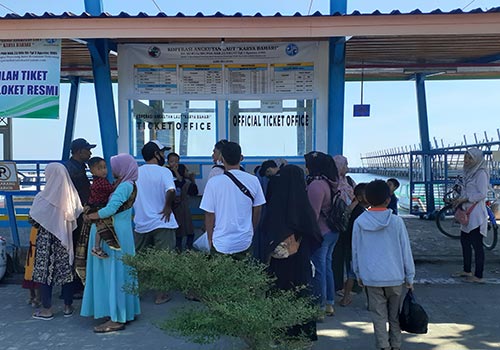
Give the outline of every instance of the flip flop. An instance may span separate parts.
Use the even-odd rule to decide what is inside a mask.
[[[51,320],[55,317],[54,316],[53,314],[45,316],[46,315],[42,315],[40,311],[38,311],[34,313],[33,312],[32,317],[33,319],[44,320],[49,321],[47,320]]]
[[[106,326],[102,325],[94,327],[94,332],[97,333],[106,333],[118,331],[126,329],[125,328],[125,324],[121,323],[120,323],[116,325],[108,325]]]

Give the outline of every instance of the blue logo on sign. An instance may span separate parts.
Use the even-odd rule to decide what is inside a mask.
[[[56,39],[46,39],[46,42],[50,44],[54,44],[56,41]]]
[[[286,48],[286,54],[290,56],[296,56],[294,55],[298,54],[299,49],[297,45],[295,44],[288,44]]]

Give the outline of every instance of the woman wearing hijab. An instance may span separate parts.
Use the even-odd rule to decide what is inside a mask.
[[[344,285],[344,266],[349,270],[350,262],[350,249],[351,249],[349,236],[342,232],[341,232],[333,253],[333,271],[336,291],[342,290]],[[346,157],[341,155],[336,155],[332,157],[338,170],[337,188],[340,192],[340,196],[351,209],[356,205],[352,203],[355,198],[354,193],[355,182],[351,178],[347,176],[349,170],[348,165],[348,161]],[[340,304],[343,306],[345,302]]]
[[[487,236],[487,213],[485,203],[490,181],[485,161],[483,157],[483,152],[477,148],[471,148],[466,151],[464,156],[463,181],[460,197],[454,203],[455,208],[461,206],[463,210],[470,211],[468,225],[461,225],[461,240],[463,259],[463,271],[454,274],[455,277],[466,277],[467,282],[480,283],[484,283],[483,275],[484,263],[484,259],[483,236]],[[472,249],[474,249],[475,261],[475,271],[473,275],[471,268],[472,259]]]
[[[110,257],[106,259],[99,259],[91,254],[91,249],[88,250],[86,272],[86,280],[81,310],[81,316],[93,316],[97,319],[109,316],[109,320],[93,328],[95,333],[103,333],[121,330],[125,328],[125,323],[133,320],[140,312],[139,297],[123,291],[124,286],[137,283],[130,274],[130,268],[125,265],[121,259],[125,255],[135,255],[135,251],[132,227],[132,208],[136,193],[135,181],[138,177],[138,166],[134,158],[128,154],[120,154],[111,158],[110,163],[117,185],[106,206],[95,213],[89,214],[84,217],[86,221],[109,217],[113,217],[115,231],[121,246],[120,250],[111,249],[107,244],[103,243],[103,249]],[[96,226],[92,225],[89,242],[94,242]]]
[[[267,255],[270,259],[269,270],[277,279],[276,284],[278,288],[286,290],[292,289],[302,286],[310,286],[312,281],[312,271],[310,261],[313,252],[320,247],[322,239],[315,215],[309,202],[306,191],[303,170],[294,165],[286,165],[281,170],[279,174],[270,179],[267,195],[267,209],[262,223],[263,235],[267,248]],[[295,254],[280,259],[272,257],[272,253],[281,242],[293,235],[296,241],[300,242],[298,250]],[[289,331],[289,336],[296,336],[304,333],[312,341],[317,340],[316,331],[316,324],[314,320],[306,324],[293,327]],[[306,288],[302,293],[311,293],[310,288]]]
[[[349,171],[347,158],[341,155],[335,155],[333,158],[338,172],[337,189],[341,192],[341,196],[348,206],[351,204],[354,198],[354,188],[356,184],[354,182],[351,178],[347,176],[348,171]]]
[[[329,212],[331,207],[332,193],[337,192],[337,186],[338,172],[332,157],[324,153],[315,151],[305,155],[305,161],[306,167],[309,173],[307,177],[307,192],[310,203],[314,211],[316,220],[319,226],[323,240],[320,248],[314,252],[311,259],[315,267],[315,273],[313,281],[313,290],[321,307],[327,316],[333,316],[335,312],[334,309],[334,300],[335,288],[332,265],[332,257],[335,246],[338,239],[339,233],[331,230],[326,223],[326,217],[325,213]]]
[[[73,274],[72,266],[74,261],[73,240],[73,231],[77,226],[77,219],[83,210],[78,194],[65,167],[58,163],[49,163],[45,169],[46,184],[44,189],[36,195],[29,213],[31,222],[38,230],[36,241],[36,253],[32,280],[40,284],[42,308],[33,314],[33,319],[50,320],[54,317],[52,309],[52,286],[57,285],[62,285],[62,293],[64,301],[64,308],[63,312],[65,317],[73,316],[73,292],[72,288]]]

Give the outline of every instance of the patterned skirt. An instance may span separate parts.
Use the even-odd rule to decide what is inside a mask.
[[[34,282],[42,283],[48,285],[62,285],[73,281],[74,276],[72,267],[69,262],[69,255],[67,250],[62,245],[58,238],[41,226],[40,226],[36,240],[35,263],[32,278]]]

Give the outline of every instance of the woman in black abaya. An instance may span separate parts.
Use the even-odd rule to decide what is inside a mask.
[[[306,185],[302,169],[294,165],[287,165],[281,169],[279,175],[273,177],[270,182],[267,193],[267,207],[265,216],[263,220],[263,228],[267,249],[267,254],[270,258],[269,270],[277,279],[276,284],[278,288],[286,290],[293,289],[302,286],[308,286],[300,292],[311,294],[310,286],[312,279],[312,274],[310,258],[315,249],[320,247],[322,239],[320,232],[313,210],[310,205],[306,190]],[[284,259],[277,259],[270,256],[277,246],[293,233],[296,240],[300,241],[299,249],[296,253]],[[316,331],[316,322],[314,320],[306,324],[296,326],[290,329],[289,335],[293,336],[303,333],[307,335],[310,340],[317,340]]]

